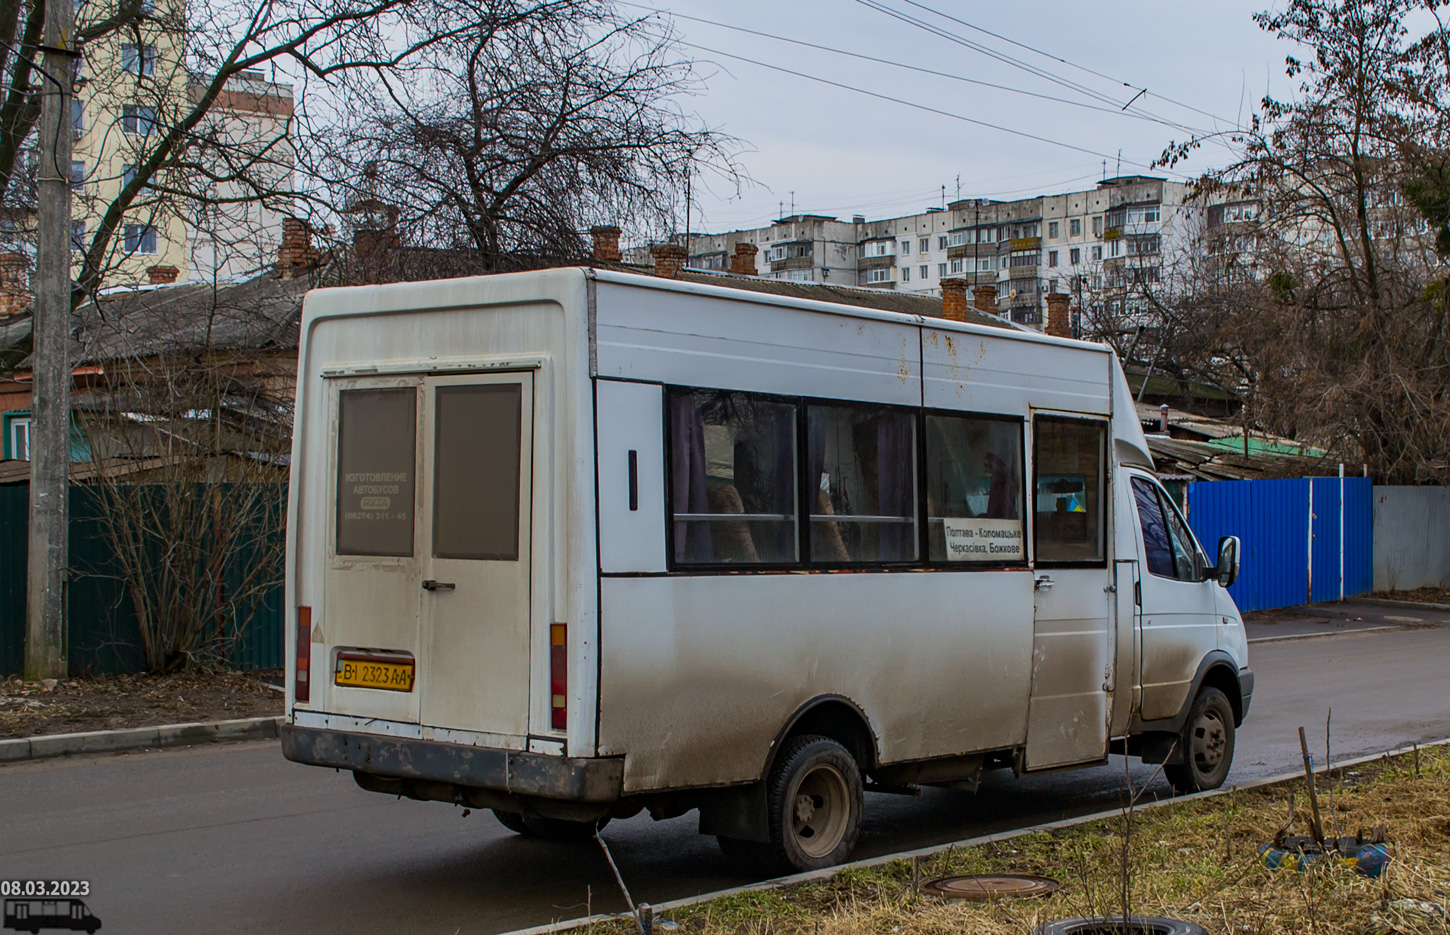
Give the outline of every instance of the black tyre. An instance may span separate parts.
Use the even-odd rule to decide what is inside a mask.
[[[524,821],[523,816],[519,813],[496,809],[491,809],[496,819],[507,829],[521,835],[532,836],[532,833]]]
[[[1126,931],[1134,935],[1207,935],[1207,929],[1187,921],[1163,917],[1129,916],[1127,927],[1123,923],[1123,917],[1119,916],[1085,917],[1059,920],[1042,924],[1033,930],[1033,935],[1122,935]]]
[[[595,822],[587,821],[576,821],[525,815],[521,819],[527,834],[545,840],[558,843],[577,843],[590,840],[596,835],[596,830],[605,827],[610,819],[606,817]]]
[[[1217,688],[1204,686],[1193,701],[1180,743],[1183,754],[1182,763],[1165,765],[1164,774],[1177,792],[1185,794],[1218,788],[1226,779],[1231,766],[1235,745],[1234,709],[1225,694]]]
[[[768,843],[760,844],[723,839],[720,843],[727,856],[740,858],[768,872],[783,873],[820,869],[845,862],[860,835],[865,804],[859,767],[852,755],[838,742],[827,737],[810,735],[788,739],[783,746],[766,781]]]

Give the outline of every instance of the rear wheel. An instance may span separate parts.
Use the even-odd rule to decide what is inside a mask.
[[[1226,695],[1217,688],[1206,686],[1199,691],[1192,705],[1182,738],[1179,743],[1183,753],[1182,763],[1165,765],[1164,774],[1178,793],[1185,794],[1218,788],[1226,780],[1232,761],[1235,745],[1234,711]]]
[[[757,869],[778,873],[820,869],[844,862],[854,847],[861,830],[864,802],[859,766],[849,752],[837,741],[823,736],[802,736],[785,741],[766,783],[768,842],[759,843],[720,838],[720,844],[727,857],[754,865]]]
[[[608,824],[608,817],[595,821],[575,821],[527,815],[522,815],[521,819],[526,833],[544,840],[559,843],[577,843],[590,840],[595,836],[596,832]]]

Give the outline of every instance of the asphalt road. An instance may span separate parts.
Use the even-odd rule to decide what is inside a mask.
[[[357,789],[349,776],[287,763],[271,742],[34,762],[0,768],[0,879],[77,879],[91,882],[89,905],[108,933],[383,932],[494,933],[623,906],[608,870],[596,847],[551,845],[510,835],[485,811],[464,818],[454,806],[393,800]],[[1255,644],[1250,653],[1259,680],[1250,717],[1241,730],[1231,783],[1285,772],[1299,767],[1297,728],[1302,723],[1320,750],[1330,708],[1334,756],[1344,757],[1450,736],[1450,690],[1443,673],[1450,654],[1450,627],[1354,631],[1354,621],[1341,621],[1324,638]],[[1123,763],[1106,767],[1023,780],[991,773],[976,796],[932,790],[919,799],[872,794],[858,856],[882,854],[1115,807],[1125,784]],[[659,824],[642,815],[603,832],[636,899],[656,902],[749,882],[725,863],[711,839],[696,835],[694,814]],[[1151,779],[1153,770],[1134,764],[1130,770],[1137,784]],[[1169,794],[1160,778],[1149,793]]]

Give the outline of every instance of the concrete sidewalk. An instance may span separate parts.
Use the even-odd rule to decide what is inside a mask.
[[[1250,643],[1268,640],[1296,639],[1376,630],[1430,627],[1450,627],[1450,613],[1427,604],[1424,608],[1396,606],[1352,598],[1342,602],[1329,602],[1279,609],[1253,612],[1243,615]]]
[[[28,760],[89,753],[116,752],[187,745],[277,738],[283,717],[260,717],[254,718],[63,734],[41,735],[25,738],[0,740],[0,764]]]

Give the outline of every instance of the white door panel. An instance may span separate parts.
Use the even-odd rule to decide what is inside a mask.
[[[1186,524],[1177,513],[1169,497],[1153,479],[1134,472],[1131,484],[1142,565],[1140,577],[1141,715],[1145,721],[1175,717],[1186,703],[1201,660],[1218,645],[1218,620],[1212,582],[1200,581],[1203,560]]]
[[[1106,420],[1036,416],[1033,425],[1033,499],[1036,576],[1033,665],[1025,769],[1033,770],[1101,760],[1106,756],[1114,673],[1112,620],[1116,617],[1106,524],[1110,515]]]
[[[664,501],[663,405],[662,386],[599,380],[596,390],[600,569],[605,573],[665,572],[666,568]]]
[[[532,515],[533,375],[509,373],[429,378],[424,383],[429,405],[425,409],[424,509],[419,522],[419,550],[423,567],[422,643],[426,654],[420,665],[421,722],[429,726],[520,736],[528,732],[529,697],[531,520]]]

